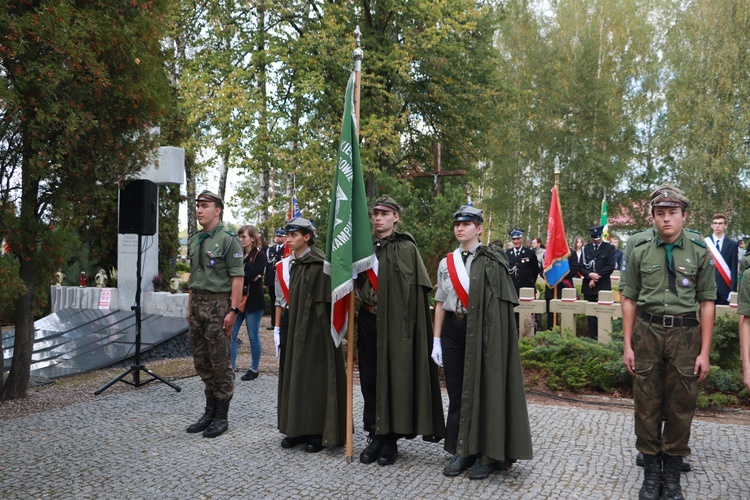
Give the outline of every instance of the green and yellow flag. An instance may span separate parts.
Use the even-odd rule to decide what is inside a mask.
[[[603,230],[603,234],[602,236],[603,240],[608,241],[609,239],[608,215],[608,211],[606,198],[606,194],[605,194],[602,201],[601,212],[601,220],[600,225],[604,226]]]
[[[376,266],[377,261],[373,248],[369,217],[360,157],[354,102],[355,73],[352,72],[347,87],[337,163],[334,176],[329,214],[324,271],[331,276],[332,305],[331,332],[336,346],[340,345],[341,341],[346,333],[349,304],[348,294],[354,291],[354,276]]]

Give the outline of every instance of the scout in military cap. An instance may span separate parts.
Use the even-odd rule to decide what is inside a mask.
[[[481,210],[469,205],[462,205],[459,209],[454,215],[454,223],[462,221],[473,221],[482,224],[484,220]]]
[[[230,355],[232,328],[240,311],[244,274],[243,251],[238,240],[233,233],[225,229],[221,221],[223,202],[219,196],[209,191],[203,191],[196,199],[196,219],[203,229],[191,235],[188,244],[190,263],[188,314],[190,348],[194,359],[194,365],[205,386],[206,407],[203,416],[187,428],[187,433],[201,433],[205,437],[216,437],[228,430],[228,411],[234,388]]]
[[[644,479],[639,495],[640,499],[683,498],[680,481],[683,458],[690,454],[689,440],[691,423],[694,416],[699,383],[705,379],[710,368],[709,358],[714,322],[714,301],[716,297],[715,267],[706,243],[690,234],[683,226],[689,201],[685,195],[671,185],[661,185],[652,193],[649,202],[654,220],[655,235],[639,240],[627,258],[625,286],[620,289],[624,340],[623,363],[633,378],[636,448],[643,453]]]
[[[331,278],[323,271],[325,255],[321,249],[313,246],[315,228],[309,220],[297,216],[286,224],[287,243],[292,254],[277,264],[275,322],[274,338],[280,357],[279,396],[277,421],[279,430],[285,435],[280,446],[286,449],[305,443],[305,450],[312,453],[321,451],[325,447],[334,447],[343,444],[346,434],[346,374],[341,346],[336,346],[331,337]]]
[[[396,462],[398,454],[397,441],[404,436],[422,435],[426,440],[439,441],[444,435],[444,419],[441,401],[437,366],[430,362],[430,348],[432,340],[429,294],[432,288],[427,272],[412,235],[395,230],[403,207],[388,195],[377,198],[371,205],[371,219],[373,230],[373,249],[378,262],[377,273],[360,273],[357,282],[360,309],[357,318],[358,331],[357,340],[360,386],[364,401],[362,418],[364,430],[369,433],[368,445],[360,454],[360,462],[366,465],[376,462],[383,467]]]
[[[457,476],[467,469],[469,479],[485,479],[496,469],[504,468],[518,459],[531,459],[532,453],[529,420],[523,388],[521,366],[513,308],[518,302],[503,252],[481,244],[483,216],[481,210],[464,204],[454,215],[453,230],[459,246],[439,262],[437,276],[438,284],[435,296],[432,360],[443,368],[449,400],[444,449],[454,456],[442,469],[445,476]],[[531,287],[538,273],[536,255],[522,244],[521,230],[510,232],[523,255],[514,261],[514,275],[526,277],[526,270],[529,266]],[[493,342],[481,342],[489,334]],[[504,370],[493,370],[491,366],[503,366]]]

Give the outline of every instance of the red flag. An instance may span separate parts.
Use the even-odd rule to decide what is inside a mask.
[[[544,262],[544,267],[543,274],[548,286],[552,288],[560,282],[569,271],[568,259],[570,252],[565,235],[561,207],[558,194],[558,187],[555,185],[552,189],[552,193],[550,209],[548,219],[547,244]]]

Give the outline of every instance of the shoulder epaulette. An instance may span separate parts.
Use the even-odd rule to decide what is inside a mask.
[[[695,244],[703,248],[707,248],[707,244],[702,239],[698,238],[690,238],[690,242],[691,241]]]
[[[235,235],[237,234],[228,229],[224,228],[224,231],[231,236],[233,237],[237,236]]]
[[[701,239],[703,238],[701,233],[698,231],[687,228],[683,228],[684,231],[698,235]]]
[[[645,239],[638,242],[635,245],[636,248],[640,246],[653,240],[653,236],[649,238]]]
[[[634,233],[631,234],[631,237],[649,230],[650,228],[645,228],[647,229],[642,229],[634,232]]]

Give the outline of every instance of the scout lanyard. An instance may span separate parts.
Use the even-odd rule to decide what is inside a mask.
[[[706,237],[704,240],[711,252],[713,256],[715,261],[718,265],[716,267],[726,284],[731,287],[731,271],[729,267],[720,252],[716,247],[713,241],[710,237]]]
[[[464,308],[468,310],[468,306],[469,298],[468,294],[470,281],[465,265],[461,258],[461,251],[459,247],[452,253],[447,254],[446,260],[450,279],[459,299],[461,302]],[[456,266],[456,260],[457,258],[462,265],[460,266]]]
[[[289,302],[289,290],[288,286],[289,280],[289,265],[291,257],[285,257],[275,265],[278,279],[280,286],[284,295],[287,305]]]

